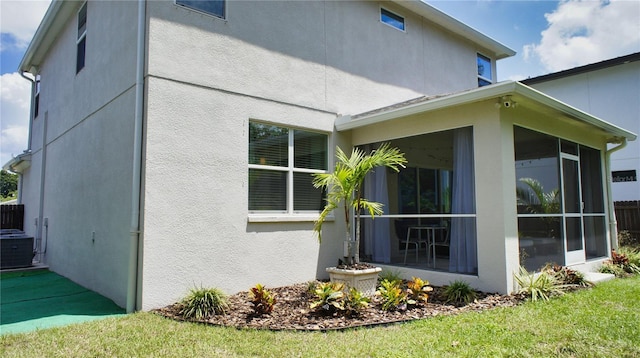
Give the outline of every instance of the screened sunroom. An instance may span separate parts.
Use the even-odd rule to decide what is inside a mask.
[[[404,153],[409,163],[399,172],[379,168],[365,180],[365,197],[384,204],[384,214],[374,219],[362,216],[361,255],[369,261],[399,272],[408,277],[415,275],[425,277],[435,284],[445,284],[461,278],[480,289],[508,293],[513,289],[513,273],[520,265],[536,271],[549,262],[586,270],[593,268],[607,258],[615,242],[615,220],[610,204],[608,173],[609,155],[628,140],[634,140],[636,135],[569,106],[517,82],[506,82],[448,96],[418,99],[354,116],[344,116],[337,120],[336,127],[339,132],[349,132],[353,145],[370,151],[386,141]]]

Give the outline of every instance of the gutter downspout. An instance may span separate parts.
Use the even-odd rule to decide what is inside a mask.
[[[143,135],[142,131],[144,110],[144,86],[146,23],[146,0],[138,0],[137,53],[135,95],[135,105],[133,158],[131,206],[130,246],[129,250],[128,281],[126,304],[126,309],[129,314],[138,309],[137,302],[139,285],[138,278],[138,259],[140,252],[139,246],[141,233],[140,228],[140,211],[142,186],[141,179]]]
[[[20,70],[20,76],[31,82],[30,106],[29,121],[28,141],[27,148],[24,152],[31,152],[32,144],[32,131],[34,111],[36,85],[35,79],[31,79],[24,74],[24,71]],[[22,204],[23,186],[23,177],[22,173],[18,173],[19,174],[18,193],[18,204]]]
[[[32,147],[31,143],[32,141],[32,129],[34,112],[35,96],[36,81],[35,80],[28,77],[24,74],[24,71],[19,71],[21,77],[22,77],[31,82],[31,94],[30,103],[29,126],[29,131],[28,144],[27,151],[30,151]]]
[[[611,243],[612,249],[618,249],[617,230],[617,223],[615,215],[615,210],[613,202],[612,194],[612,190],[611,183],[612,185],[611,164],[611,155],[615,152],[621,150],[627,146],[627,141],[624,137],[621,144],[606,151],[605,154],[607,185],[606,191],[607,189],[609,212],[609,220],[611,239]]]
[[[47,245],[46,241],[43,245],[43,229],[44,213],[45,185],[46,172],[47,142],[48,112],[45,112],[43,118],[43,132],[42,136],[41,159],[40,187],[39,202],[39,211],[37,224],[36,243],[38,257],[38,262],[43,263],[43,254],[46,253],[46,248],[43,252],[42,246],[46,247]]]

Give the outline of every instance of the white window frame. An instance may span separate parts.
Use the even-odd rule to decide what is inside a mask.
[[[188,4],[178,3],[178,0],[174,0],[174,4],[179,7],[192,11],[219,19],[226,20],[227,16],[227,10],[228,10],[227,6],[228,0],[221,0],[219,1],[223,1],[223,13],[224,14],[220,15],[214,13],[208,12],[204,10],[191,6]]]
[[[483,54],[479,52],[477,52],[476,60],[476,64],[477,66],[478,58],[481,58],[488,60],[490,67],[490,72],[493,77],[494,72],[493,69],[493,64],[494,62],[492,58]],[[493,78],[489,78],[482,76],[479,73],[477,76],[478,80],[482,80],[488,82],[490,83],[488,85],[494,84],[494,82]],[[481,87],[483,86],[479,86],[477,87]]]
[[[388,26],[402,32],[406,32],[407,25],[406,22],[406,18],[403,16],[395,12],[383,7],[380,7],[379,16],[379,21],[387,26]],[[401,28],[394,26],[394,25],[387,22],[383,21],[382,16],[383,16],[383,12],[386,12],[392,15],[402,19],[401,23],[403,28]]]
[[[31,119],[36,119],[39,115],[40,92],[41,90],[41,77],[39,74],[35,75],[33,105],[33,118]]]
[[[88,23],[88,2],[84,2],[77,12],[76,19],[77,17],[78,32],[80,29],[80,15],[84,8],[85,14],[85,20],[83,32],[77,34],[76,47],[76,75],[86,66],[86,38]],[[83,63],[81,68],[78,68],[78,58],[79,52],[78,54],[80,44],[84,39],[83,58]]]
[[[294,211],[294,186],[293,188],[294,173],[306,173],[310,174],[319,173],[328,173],[333,164],[330,148],[332,148],[332,138],[330,134],[322,131],[311,129],[298,127],[276,123],[257,120],[251,120],[247,123],[256,123],[260,124],[280,127],[288,130],[288,163],[287,167],[273,166],[257,164],[248,164],[248,169],[255,169],[287,172],[287,188],[286,211],[265,211],[249,210],[248,222],[280,222],[315,221],[322,210],[316,210]],[[299,168],[294,167],[294,130],[299,130],[321,134],[327,136],[327,170]],[[327,221],[333,221],[333,217],[331,214]],[[247,183],[247,191],[249,190]]]

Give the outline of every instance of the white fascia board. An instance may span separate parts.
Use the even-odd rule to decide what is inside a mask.
[[[21,173],[30,166],[31,158],[31,152],[26,152],[14,157],[2,166],[2,169],[8,171],[16,173]]]
[[[623,138],[629,141],[633,141],[637,138],[637,134],[629,131],[585,112],[558,100],[520,82],[515,82],[517,85],[515,89],[515,92],[541,104],[562,112],[573,118],[601,129],[619,138]]]
[[[509,81],[500,83],[450,95],[431,99],[424,102],[414,104],[403,107],[391,109],[351,120],[351,116],[341,116],[336,119],[335,127],[339,131],[349,130],[393,119],[455,106],[484,100],[489,98],[502,96],[514,92],[516,82]]]
[[[18,67],[19,73],[28,72],[36,75],[42,60],[59,35],[66,25],[68,17],[74,13],[74,10],[84,3],[82,2],[57,0],[53,0],[44,16],[33,37]]]
[[[439,10],[427,3],[419,0],[391,0],[403,7],[408,9],[430,21],[451,31],[493,52],[497,60],[513,56],[516,54],[516,51],[489,37],[462,22]]]
[[[468,104],[515,94],[525,97],[540,105],[548,107],[564,113],[568,116],[601,129],[615,137],[632,141],[636,139],[637,135],[557,100],[519,82],[506,81],[500,83],[450,95],[427,100],[423,102],[366,115],[353,120],[350,115],[341,116],[336,119],[335,126],[337,131],[345,131],[416,114]]]

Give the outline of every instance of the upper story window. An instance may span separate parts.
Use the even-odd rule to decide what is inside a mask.
[[[312,185],[313,173],[323,173],[327,171],[328,151],[328,135],[320,133],[288,128],[255,122],[249,122],[249,177],[248,190],[249,212],[272,212],[290,214],[307,211],[321,211],[324,205],[323,192]]]
[[[87,3],[85,2],[78,13],[78,21],[77,45],[76,68],[76,73],[80,72],[85,66],[86,45],[87,20]]]
[[[405,31],[405,19],[401,16],[391,12],[381,7],[380,12],[380,21],[401,31]]]
[[[222,18],[225,18],[225,0],[176,0],[176,4],[192,9],[199,11]]]
[[[33,107],[34,105],[33,111],[34,109],[33,116],[34,119],[38,117],[39,113],[40,92],[41,85],[40,82],[40,75],[36,75],[35,78],[35,87],[34,102]]]
[[[489,85],[493,83],[492,68],[491,60],[487,57],[477,53],[477,61],[478,83],[478,87]]]

